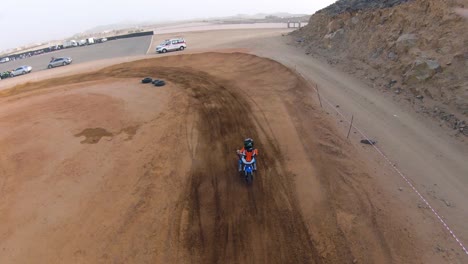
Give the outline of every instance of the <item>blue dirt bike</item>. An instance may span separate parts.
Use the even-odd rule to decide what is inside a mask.
[[[249,185],[252,184],[254,176],[254,164],[256,161],[256,159],[254,158],[250,161],[246,161],[245,157],[242,157],[241,162],[242,160],[242,170],[245,182]]]

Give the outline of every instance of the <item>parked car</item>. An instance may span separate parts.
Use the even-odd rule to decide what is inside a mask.
[[[185,40],[182,38],[177,38],[173,39],[170,39],[166,40],[162,43],[156,47],[156,52],[159,53],[165,53],[169,51],[182,50],[183,50],[188,47],[187,46]]]
[[[49,62],[48,67],[50,69],[54,67],[63,66],[64,66],[68,65],[72,63],[72,59],[69,57],[61,57],[59,58],[55,58],[53,59]]]
[[[30,66],[22,66],[20,67],[16,68],[18,69],[13,70],[10,72],[10,76],[13,77],[20,75],[26,74],[31,72],[32,71],[32,67]]]

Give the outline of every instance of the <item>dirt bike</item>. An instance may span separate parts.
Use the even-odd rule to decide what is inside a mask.
[[[250,162],[246,161],[245,157],[243,157],[241,158],[242,164],[242,170],[244,175],[244,179],[248,185],[252,184],[253,179],[254,175],[254,164],[256,161],[256,159],[254,157]]]

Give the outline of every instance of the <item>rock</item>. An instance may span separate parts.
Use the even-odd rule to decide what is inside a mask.
[[[463,135],[468,136],[468,129],[464,129],[461,131]]]
[[[416,98],[421,100],[425,97],[424,96],[420,95],[417,95]]]
[[[427,205],[425,204],[418,203],[418,208],[424,209],[428,209]]]
[[[397,188],[400,190],[398,191],[403,191],[403,188],[401,187]]]
[[[468,91],[463,94],[459,95],[455,95],[454,101],[454,105],[462,112],[464,112],[468,113]],[[468,69],[468,65],[467,67],[464,69]],[[467,77],[468,75],[468,70],[467,72]],[[468,63],[468,60],[467,61]]]
[[[328,33],[336,32],[337,30],[342,29],[342,28],[344,25],[343,21],[339,20],[333,20],[328,24],[327,29],[328,27]]]
[[[397,83],[397,80],[392,80],[387,84],[384,86],[389,89],[393,86],[393,85]]]
[[[439,62],[436,60],[426,60],[425,62],[429,68],[429,69],[434,70],[438,72],[442,69]]]
[[[402,34],[404,35],[400,35],[396,42],[396,46],[397,50],[404,52],[407,52],[410,48],[415,46],[417,43],[418,38],[416,34]]]
[[[398,58],[397,54],[394,52],[392,51],[387,54],[387,58],[391,60],[396,61]]]
[[[417,35],[415,34],[402,34],[397,40],[397,42],[401,42],[414,41],[418,39]]]
[[[354,264],[358,263],[357,259],[355,259],[351,262]]]
[[[352,18],[351,21],[353,24],[358,24],[359,22],[359,18],[356,16]]]
[[[400,94],[402,90],[401,87],[397,87],[399,88],[396,88],[395,92],[396,94]]]
[[[375,145],[377,143],[376,141],[364,139],[365,140],[361,140],[360,143],[365,144],[371,145]]]
[[[422,60],[418,59],[412,63],[410,70],[407,71],[404,76],[405,78],[405,83],[408,84],[417,83],[425,81],[431,78],[442,69],[438,61],[434,60]]]
[[[373,59],[377,59],[382,53],[383,49],[381,48],[376,49],[371,55],[372,60]]]
[[[451,207],[452,205],[449,201],[443,200],[443,201],[447,207]]]
[[[335,38],[337,34],[342,35],[344,33],[344,29],[340,29],[336,31],[335,31],[324,36],[325,39],[333,39]]]
[[[437,245],[436,248],[437,251],[440,252],[445,252],[445,249],[439,245]]]

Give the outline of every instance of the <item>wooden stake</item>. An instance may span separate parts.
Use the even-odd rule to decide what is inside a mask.
[[[319,89],[317,83],[316,85],[316,89],[318,96],[318,97],[320,104],[321,108],[323,108],[320,95],[319,93]]]
[[[353,125],[353,120],[354,116],[352,116],[352,117],[349,129],[347,136],[347,139],[349,139],[350,132]]]

